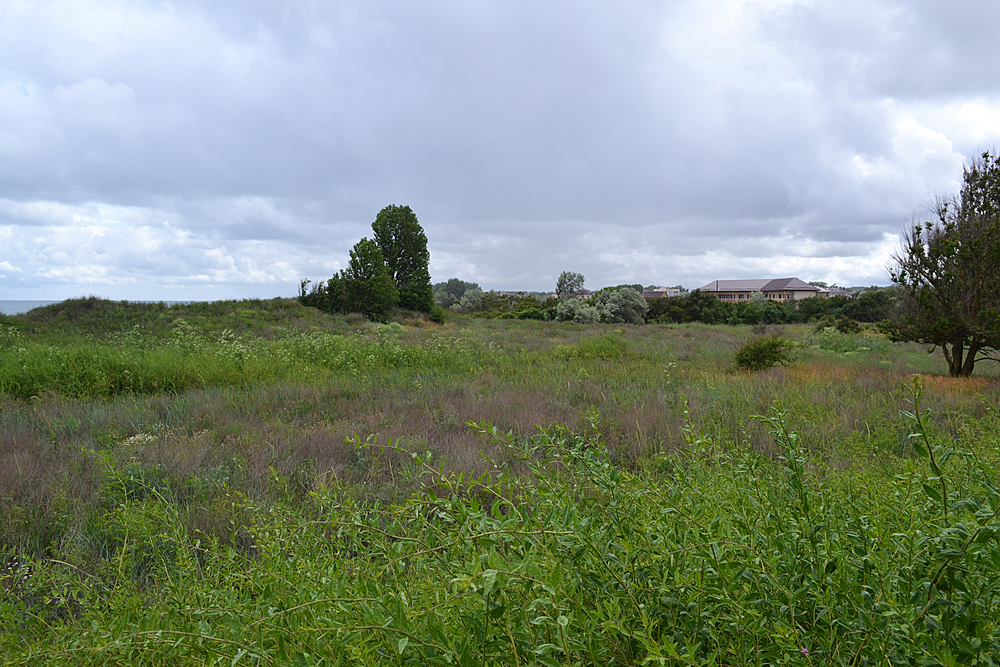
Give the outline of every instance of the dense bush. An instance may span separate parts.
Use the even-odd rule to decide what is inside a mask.
[[[829,298],[809,298],[792,302],[781,303],[773,300],[728,302],[720,300],[711,293],[695,291],[681,297],[648,299],[650,309],[645,319],[663,324],[693,322],[700,322],[708,324],[775,324],[796,323],[816,321],[828,316],[836,318],[844,317],[863,322],[878,322],[887,316],[895,302],[895,288],[871,288],[854,299],[839,295]]]
[[[481,292],[481,287],[476,283],[463,281],[457,278],[452,278],[445,282],[435,283],[432,287],[435,302],[442,308],[447,309],[456,304],[460,304],[462,299],[468,291],[473,290]]]
[[[842,353],[864,352],[869,351],[880,353],[887,351],[891,344],[883,335],[864,335],[856,332],[846,331],[833,327],[825,327],[814,333],[809,339],[810,344],[828,351]]]
[[[746,341],[734,354],[734,360],[737,368],[753,371],[764,370],[779,364],[784,365],[790,363],[794,358],[792,342],[776,333],[763,336],[755,336]]]
[[[816,331],[819,332],[824,329],[832,327],[842,333],[857,333],[861,331],[861,327],[859,323],[842,314],[840,315],[825,315],[817,322]]]
[[[600,311],[595,307],[573,297],[560,299],[556,308],[556,319],[560,321],[569,321],[584,324],[594,324],[600,321]]]
[[[644,324],[643,316],[649,308],[648,304],[641,293],[630,287],[601,289],[593,298],[593,304],[600,313],[601,321],[615,323]]]

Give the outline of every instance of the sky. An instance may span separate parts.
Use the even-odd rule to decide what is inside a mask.
[[[60,299],[87,295],[136,300],[193,300],[293,296],[301,279],[323,280],[346,266],[351,249],[386,204],[410,205],[428,236],[433,282],[455,277],[495,289],[552,290],[561,271],[583,272],[588,288],[624,283],[700,286],[716,279],[796,277],[844,285],[887,284],[890,257],[906,224],[927,217],[933,198],[957,193],[966,160],[1000,143],[1000,4],[978,0],[836,0],[506,1],[316,0],[187,2],[6,0],[0,4],[0,299]]]

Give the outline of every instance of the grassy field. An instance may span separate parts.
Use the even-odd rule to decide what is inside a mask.
[[[88,300],[66,302],[0,320],[0,652],[4,664],[502,665],[992,664],[999,662],[1000,504],[995,472],[1000,456],[1000,379],[988,365],[973,379],[947,379],[941,355],[867,334],[847,335],[800,325],[769,328],[795,341],[795,363],[750,375],[733,368],[733,352],[754,332],[746,327],[691,325],[639,327],[461,319],[440,326],[414,317],[377,327],[355,317],[330,317],[286,299],[172,306]]]

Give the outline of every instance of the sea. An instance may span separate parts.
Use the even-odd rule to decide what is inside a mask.
[[[14,315],[24,313],[36,308],[60,302],[51,300],[0,300],[0,314],[7,315]]]
[[[60,303],[60,300],[0,300],[0,314],[7,315],[15,315],[27,312],[35,308],[46,306],[56,303]],[[168,305],[195,303],[192,301],[163,301]]]

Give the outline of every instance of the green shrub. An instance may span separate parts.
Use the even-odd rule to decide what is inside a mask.
[[[379,333],[383,333],[396,335],[404,333],[406,330],[404,326],[398,322],[393,322],[386,324],[377,324],[376,328]]]
[[[764,336],[758,336],[750,338],[735,352],[734,359],[737,368],[754,371],[767,369],[779,364],[786,365],[794,360],[792,342],[776,334]]]
[[[560,301],[556,309],[556,319],[560,321],[571,321],[582,324],[594,324],[600,322],[600,311],[595,307],[579,300],[575,298],[567,298]]]
[[[640,292],[628,287],[623,288],[605,288],[598,292],[593,301],[601,316],[601,321],[611,323],[644,324],[643,316],[650,307]]]
[[[884,337],[844,332],[834,327],[826,327],[813,334],[809,340],[812,345],[831,352],[844,353],[863,352],[868,351],[883,352],[891,345]]]
[[[816,332],[820,332],[824,329],[831,327],[844,334],[852,334],[861,332],[861,327],[859,323],[843,315],[824,315],[818,322],[816,328]]]
[[[433,322],[440,324],[445,324],[445,310],[439,305],[435,304],[431,309],[429,313],[429,319]]]
[[[577,346],[569,346],[561,345],[556,348],[556,354],[565,360],[576,359],[613,361],[621,359],[630,355],[631,351],[627,341],[622,337],[617,335],[601,335],[583,339]]]

